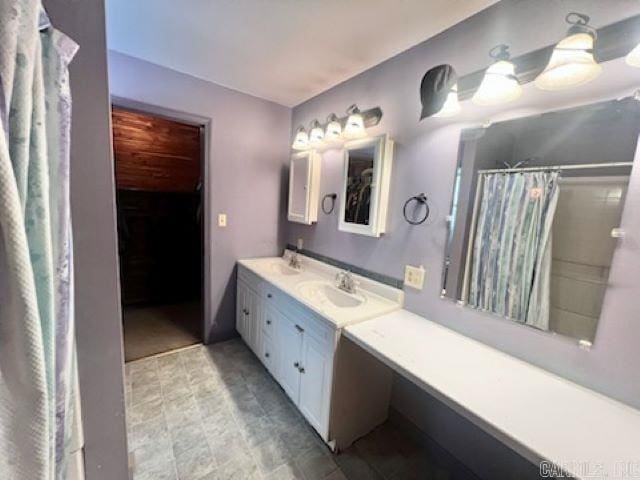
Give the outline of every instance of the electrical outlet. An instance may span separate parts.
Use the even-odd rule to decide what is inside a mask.
[[[221,227],[226,227],[227,225],[227,215],[223,213],[219,213],[221,214],[218,214],[218,226]]]
[[[425,270],[423,266],[415,267],[416,266],[406,265],[405,267],[404,284],[409,287],[416,288],[414,289],[422,290],[424,284]]]

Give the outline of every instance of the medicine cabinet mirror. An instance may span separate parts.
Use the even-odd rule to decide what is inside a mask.
[[[493,124],[487,128],[464,130],[461,137],[458,162],[454,182],[443,278],[442,296],[457,301],[466,306],[504,317],[515,322],[578,339],[584,344],[593,343],[608,283],[610,269],[618,241],[620,223],[640,129],[640,102],[627,98]]]
[[[341,207],[339,225],[339,230],[347,232],[377,237],[385,232],[393,151],[393,142],[385,135],[353,141],[346,144],[344,150],[344,178],[341,199]]]
[[[317,221],[318,209],[321,160],[317,152],[311,150],[292,155],[290,163],[289,180],[288,219],[290,221],[309,225]]]

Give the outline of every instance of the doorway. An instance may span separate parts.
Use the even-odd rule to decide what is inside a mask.
[[[203,336],[203,259],[204,209],[203,140],[204,126],[185,123],[159,115],[113,105],[112,114],[121,291],[125,361],[130,361],[199,343]]]

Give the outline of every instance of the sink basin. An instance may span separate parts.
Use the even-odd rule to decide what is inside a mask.
[[[366,301],[366,297],[360,293],[350,294],[339,289],[330,283],[325,281],[312,281],[303,283],[298,287],[299,293],[312,302],[320,304],[324,306],[328,305],[337,308],[353,308],[363,305]]]
[[[281,275],[297,275],[301,273],[301,271],[288,266],[284,261],[273,262],[270,266],[272,272]]]

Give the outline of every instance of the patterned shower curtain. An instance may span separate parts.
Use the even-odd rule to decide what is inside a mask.
[[[549,329],[549,320],[551,257],[551,230],[558,197],[558,172],[534,172],[498,173],[484,175],[476,220],[476,227],[472,253],[468,303],[473,307],[500,315],[545,330]]]
[[[67,68],[78,46],[66,36],[52,28],[38,0],[0,0],[0,449],[0,479],[62,479],[66,477],[66,463],[73,411],[76,374],[73,319],[72,249],[69,192],[69,153],[70,97]]]

